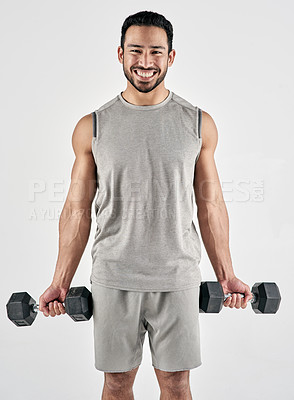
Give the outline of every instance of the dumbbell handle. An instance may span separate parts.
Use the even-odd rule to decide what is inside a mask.
[[[34,304],[33,303],[32,308],[34,312],[38,312],[39,310],[39,304]],[[61,304],[65,307],[64,303]]]
[[[251,292],[251,293],[253,296],[253,298],[247,302],[253,303],[257,301],[257,298],[255,294]],[[230,293],[226,294],[224,296],[224,300],[225,302],[227,298],[232,296],[232,294]],[[246,296],[243,294],[241,294],[241,298],[243,298]]]

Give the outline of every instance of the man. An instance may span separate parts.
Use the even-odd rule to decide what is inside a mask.
[[[166,88],[163,83],[167,70],[174,63],[175,51],[172,47],[173,31],[171,23],[160,14],[144,11],[127,17],[122,28],[121,44],[118,48],[118,58],[127,79],[127,89],[96,110],[80,119],[74,130],[72,142],[76,157],[72,172],[70,190],[60,217],[59,230],[59,253],[52,283],[40,298],[40,309],[46,317],[64,314],[66,309],[62,305],[87,242],[91,224],[91,206],[98,187],[95,209],[97,228],[92,249],[93,265],[91,278],[94,313],[95,368],[105,372],[105,378],[102,399],[133,399],[133,383],[142,358],[142,351],[145,334],[148,329],[153,364],[161,391],[161,399],[192,399],[189,384],[189,370],[201,365],[199,333],[199,288],[201,277],[199,266],[201,252],[199,237],[193,222],[193,190],[197,206],[197,215],[202,238],[216,275],[225,293],[233,293],[224,303],[225,307],[245,308],[252,295],[249,287],[235,276],[229,250],[229,222],[213,155],[217,144],[217,128],[211,116]]]

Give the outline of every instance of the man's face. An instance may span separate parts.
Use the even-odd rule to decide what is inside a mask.
[[[153,90],[164,80],[168,67],[172,65],[176,51],[172,50],[168,55],[168,49],[167,36],[165,30],[161,28],[152,26],[132,26],[127,29],[125,37],[124,50],[119,46],[118,51],[119,60],[123,65],[124,75],[134,88],[143,93],[147,93]],[[149,76],[141,76],[146,73]]]

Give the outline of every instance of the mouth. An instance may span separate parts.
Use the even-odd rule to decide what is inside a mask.
[[[139,79],[143,81],[151,81],[153,78],[157,73],[157,71],[143,71],[138,69],[134,69],[134,72],[135,74],[138,78]]]

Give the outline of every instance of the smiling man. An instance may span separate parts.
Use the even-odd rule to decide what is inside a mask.
[[[163,29],[155,26],[139,26],[133,25],[128,28],[127,40],[124,46],[125,50],[120,46],[118,50],[119,61],[123,64],[123,70],[126,77],[129,82],[126,92],[123,93],[127,96],[130,91],[130,97],[133,90],[133,96],[140,96],[145,103],[147,98],[151,99],[156,93],[164,88],[164,79],[167,73],[168,67],[172,65],[175,55],[175,50],[169,49],[166,38],[166,34]],[[145,59],[147,54],[149,59],[151,56],[153,63]],[[169,91],[165,89],[166,97]],[[143,95],[149,92],[149,96]],[[154,104],[152,101],[150,104]]]
[[[97,227],[91,253],[93,260],[91,279],[94,313],[95,367],[105,374],[102,399],[133,399],[133,385],[142,357],[145,334],[148,330],[152,361],[161,392],[161,399],[192,399],[189,382],[189,370],[201,365],[199,325],[199,300],[201,244],[193,219],[195,198],[201,236],[217,278],[226,293],[233,293],[224,303],[225,307],[245,308],[252,297],[249,286],[235,276],[229,251],[229,221],[214,159],[218,136],[216,126],[210,115],[165,87],[164,79],[175,58],[175,51],[172,47],[173,31],[171,23],[162,15],[149,11],[143,11],[128,17],[123,23],[118,57],[127,80],[127,88],[96,110],[80,119],[73,133],[73,146],[76,157],[72,172],[70,189],[60,218],[59,233],[59,253],[52,283],[40,298],[40,309],[46,317],[64,314],[66,309],[62,305],[88,240],[91,224],[91,207],[98,188],[95,204]]]

